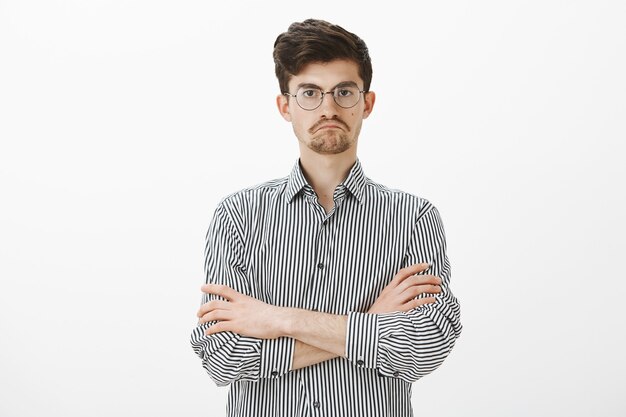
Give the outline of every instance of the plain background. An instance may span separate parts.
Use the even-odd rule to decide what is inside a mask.
[[[227,389],[215,387],[190,347],[189,337],[200,301],[204,236],[217,202],[227,194],[253,184],[287,175],[299,153],[290,125],[281,119],[274,104],[278,89],[271,56],[274,39],[292,22],[314,17],[337,23],[361,36],[369,46],[374,66],[373,88],[378,97],[373,115],[364,123],[358,152],[367,176],[378,182],[428,198],[438,207],[444,221],[453,269],[452,288],[461,303],[464,332],[442,368],[412,385],[415,416],[626,416],[626,325],[624,272],[625,232],[626,3],[622,1],[466,1],[402,3],[345,1],[279,2],[0,0],[0,416],[224,416]]]

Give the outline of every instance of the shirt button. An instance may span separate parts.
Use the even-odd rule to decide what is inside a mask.
[[[359,359],[358,361],[357,359],[357,365],[362,366],[364,365],[364,361]]]
[[[399,377],[400,373],[399,371],[395,371],[393,374],[394,377]]]
[[[317,269],[321,269],[320,270],[324,268],[324,267],[323,263],[319,262],[321,263],[318,263],[317,267],[319,268]]]
[[[314,403],[313,401],[313,407],[315,408],[319,408],[320,406],[320,405],[319,401],[315,401]]]
[[[276,371],[272,371],[271,374],[271,376],[275,377],[278,376],[278,372]]]

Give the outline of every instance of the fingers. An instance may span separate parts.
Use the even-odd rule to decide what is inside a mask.
[[[429,264],[425,263],[419,263],[421,264],[416,264],[400,269],[396,274],[392,280],[390,284],[398,285],[407,278],[424,271],[429,268]]]
[[[436,302],[436,298],[432,297],[424,297],[426,298],[414,299],[413,299],[409,301],[402,305],[402,310],[400,311],[408,311],[415,308],[420,307],[427,304],[432,304]]]
[[[235,297],[240,293],[225,285],[211,284],[206,284],[201,287],[202,292],[209,294],[217,295],[223,297],[224,299],[231,300]]]
[[[198,311],[197,314],[198,317],[201,317],[207,313],[213,310],[217,310],[220,309],[224,310],[229,308],[229,303],[225,301],[219,300],[214,300],[203,304]]]
[[[228,331],[230,330],[229,323],[227,322],[218,322],[213,325],[207,329],[205,331],[205,335],[209,336],[210,335],[221,332]]]
[[[226,310],[212,310],[201,317],[199,321],[202,324],[214,321],[226,321],[232,318],[231,312]]]
[[[400,294],[400,299],[402,303],[408,302],[410,300],[423,294],[437,294],[441,293],[441,287],[437,285],[420,285],[418,286],[413,286],[408,288]]]
[[[399,302],[404,304],[409,302],[419,296],[425,294],[438,294],[442,292],[441,286],[442,282],[441,278],[431,275],[415,275],[406,279],[397,287],[395,291],[398,291]],[[422,298],[418,300],[423,300],[427,298]]]
[[[397,290],[401,292],[412,286],[427,285],[432,285],[441,286],[442,282],[441,278],[431,275],[414,275],[407,278],[402,282],[398,286]]]

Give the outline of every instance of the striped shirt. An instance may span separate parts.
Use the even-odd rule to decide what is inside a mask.
[[[218,386],[230,385],[227,416],[317,417],[378,416],[399,417],[412,416],[411,395],[412,383],[436,369],[450,353],[461,330],[459,304],[450,290],[450,270],[443,227],[438,211],[429,201],[401,191],[389,189],[366,178],[358,159],[346,179],[334,191],[334,208],[327,214],[304,176],[298,161],[288,177],[267,182],[229,195],[218,204],[206,236],[205,265],[206,282],[222,284],[272,305],[305,309],[348,316],[345,358],[339,357],[297,370],[290,370],[295,341],[290,338],[263,340],[227,332],[204,336],[204,330],[215,322],[199,325],[192,331],[191,344],[207,372]],[[365,314],[399,269],[423,261],[431,265],[427,273],[442,278],[442,292],[435,296],[436,302],[405,312]],[[204,294],[203,303],[217,297]]]

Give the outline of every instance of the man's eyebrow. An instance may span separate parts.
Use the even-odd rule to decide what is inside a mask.
[[[310,88],[321,89],[321,87],[315,84],[311,83],[301,83],[296,86],[297,88],[297,90],[301,88]]]
[[[347,87],[354,87],[359,88],[356,82],[352,81],[344,81],[339,83],[329,90],[330,91],[334,90],[338,88]],[[301,88],[313,88],[323,90],[321,87],[315,84],[311,83],[301,83],[296,86],[297,90]]]
[[[333,86],[333,90],[338,88],[345,87],[352,87],[359,88],[356,82],[352,81],[345,81],[338,84],[334,87]]]

